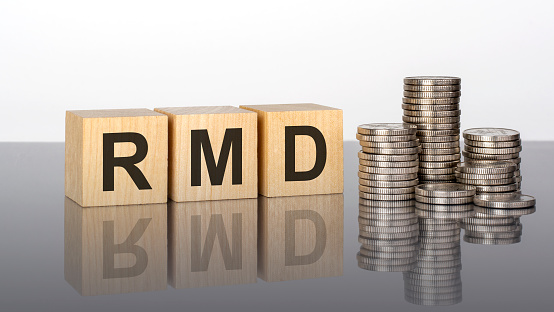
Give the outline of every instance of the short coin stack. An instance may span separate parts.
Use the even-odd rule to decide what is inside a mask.
[[[476,188],[477,194],[486,193],[497,193],[512,192],[518,190],[518,186],[515,182],[514,175],[518,166],[512,162],[506,161],[495,161],[491,160],[486,162],[476,162],[472,161],[459,163],[456,170],[457,181],[462,184],[468,185],[472,185]]]
[[[480,185],[506,185],[514,183],[517,189],[520,190],[521,176],[519,169],[519,165],[521,161],[520,154],[519,154],[522,149],[520,137],[520,133],[516,130],[499,128],[474,128],[463,131],[464,143],[464,149],[463,154],[465,162],[480,163],[490,163],[494,161],[506,161],[511,162],[516,165],[516,169],[512,175],[505,174],[506,177],[489,178],[487,184],[477,184]],[[471,184],[469,180],[458,175],[458,182],[463,183]],[[484,181],[479,182],[484,183]]]
[[[477,193],[474,186],[455,183],[438,183],[436,184],[426,184],[418,185],[415,190],[416,208],[416,212],[419,216],[438,219],[459,219],[473,215],[473,196]]]
[[[403,108],[404,112],[403,121],[408,124],[414,124],[417,128],[417,135],[420,141],[421,150],[419,158],[420,160],[419,179],[421,183],[437,183],[452,182],[456,180],[454,174],[455,167],[460,158],[459,138],[460,128],[460,111],[459,106],[461,91],[461,79],[456,77],[426,76],[408,77],[404,79],[404,89]]]
[[[464,241],[477,244],[488,244],[493,245],[512,244],[520,242],[522,233],[522,225],[520,222],[520,217],[535,212],[535,198],[528,195],[523,195],[517,192],[507,193],[479,194],[474,197],[474,201],[476,213],[472,218],[464,219],[461,226],[465,229]]]

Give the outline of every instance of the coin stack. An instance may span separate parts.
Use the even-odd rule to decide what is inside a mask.
[[[480,163],[485,164],[497,161],[507,161],[516,164],[516,169],[512,175],[506,174],[501,178],[488,178],[488,184],[476,184],[479,185],[506,185],[514,183],[517,190],[521,190],[521,176],[519,166],[521,159],[519,154],[522,149],[521,145],[520,134],[517,130],[498,128],[472,128],[464,131],[463,134],[465,144],[463,154],[465,162]],[[466,183],[465,177],[457,180],[462,183]]]
[[[415,266],[416,258],[418,250],[418,219],[414,212],[414,200],[394,201],[385,201],[369,200],[360,198],[359,211],[359,241],[362,245],[358,254],[357,254],[358,266],[363,269],[374,271],[391,272],[402,272],[410,270]]]
[[[514,175],[517,170],[517,165],[512,162],[506,161],[498,161],[490,160],[485,162],[480,162],[468,161],[459,163],[456,170],[456,175],[458,183],[468,185],[472,185],[476,188],[477,194],[486,193],[500,193],[518,191],[518,186],[515,181]]]
[[[395,124],[367,124],[359,126],[357,136],[363,149],[359,153],[359,193],[360,197],[359,214],[359,241],[362,245],[357,256],[359,267],[369,270],[378,271],[392,271],[397,272],[410,270],[415,264],[418,246],[418,228],[417,217],[414,212],[414,189],[418,182],[417,178],[418,164],[418,143],[414,126],[397,123]]]
[[[424,218],[445,219],[459,219],[473,215],[473,196],[477,193],[474,186],[455,183],[438,183],[436,184],[423,184],[419,185],[415,188],[416,212],[419,216]]]
[[[461,225],[465,230],[464,241],[476,244],[487,244],[494,245],[513,244],[521,241],[522,229],[522,225],[520,222],[520,217],[535,212],[535,198],[531,196],[521,194],[517,192],[503,193],[479,194],[475,196],[474,201],[476,214],[472,218],[464,219]]]
[[[419,77],[405,77],[404,82],[404,95],[402,108],[404,112],[403,121],[408,124],[414,124],[417,128],[417,136],[420,142],[421,149],[419,158],[420,162],[419,177],[420,183],[436,183],[455,182],[454,170],[460,158],[459,138],[460,128],[460,111],[459,106],[461,91],[461,79],[456,77],[421,76]]]

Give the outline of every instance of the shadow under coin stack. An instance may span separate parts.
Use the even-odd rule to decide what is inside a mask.
[[[363,149],[359,153],[359,184],[360,195],[359,216],[359,241],[362,245],[357,257],[359,267],[366,270],[396,272],[408,271],[414,267],[418,248],[418,219],[414,212],[414,188],[418,183],[417,177],[418,163],[418,143],[415,136],[416,130],[413,126],[398,124],[368,124],[359,126],[357,136]]]
[[[483,224],[470,224],[464,220],[463,226],[465,230],[464,241],[475,244],[492,245],[504,245],[517,243],[521,241],[522,229],[522,225],[519,220],[521,216],[536,212],[535,203],[535,198],[531,196],[521,194],[517,192],[511,192],[513,193],[479,194],[474,197],[475,210],[478,214],[470,219],[473,223],[480,219]]]
[[[412,271],[404,273],[405,293],[405,299],[411,303],[421,305],[453,305],[462,301],[461,266],[460,229],[457,219],[473,214],[472,198],[475,194],[475,188],[454,183],[443,183],[441,184],[423,184],[416,187],[416,213],[419,217],[420,231],[419,241],[420,247],[416,266]]]
[[[403,106],[404,113],[403,122],[417,126],[417,136],[420,142],[421,149],[419,158],[420,162],[419,177],[420,183],[436,183],[455,182],[454,170],[460,158],[459,138],[460,128],[460,111],[459,106],[461,91],[461,79],[456,77],[426,76],[406,77],[404,81],[404,91]]]
[[[514,183],[517,190],[521,190],[521,175],[519,170],[521,159],[519,154],[522,149],[520,137],[520,133],[516,130],[499,128],[474,128],[463,131],[464,143],[464,149],[463,154],[465,162],[480,163],[486,164],[496,161],[507,161],[516,164],[516,169],[513,174],[507,177],[489,178],[487,182],[481,180],[479,185],[490,186],[508,185]],[[458,182],[469,184],[473,181],[467,181],[463,178],[458,178]]]

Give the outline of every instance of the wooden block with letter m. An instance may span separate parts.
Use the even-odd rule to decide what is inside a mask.
[[[112,110],[66,111],[65,166],[65,194],[81,206],[98,206],[161,203],[167,202],[167,183],[168,119],[165,115],[146,109],[116,109]]]
[[[267,197],[343,193],[343,133],[342,110],[315,104],[287,104],[285,105],[249,105],[240,107],[258,113],[259,174],[259,193]]]
[[[256,198],[258,194],[257,187],[257,115],[251,111],[229,106],[211,106],[209,107],[187,107],[157,108],[156,111],[165,114],[169,117],[169,197],[176,202],[229,199]]]

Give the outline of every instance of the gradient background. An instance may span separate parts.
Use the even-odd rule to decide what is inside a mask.
[[[1,0],[0,5],[0,100],[5,118],[0,125],[0,141],[64,141],[64,110],[77,109],[122,108],[212,105],[270,104],[310,102],[344,109],[344,138],[353,140],[357,124],[373,122],[401,122],[402,77],[410,75],[455,75],[462,78],[462,129],[485,126],[514,128],[520,131],[524,140],[554,140],[551,123],[554,107],[551,102],[554,79],[553,1],[425,1],[329,1],[325,0],[233,1],[117,1]]]

